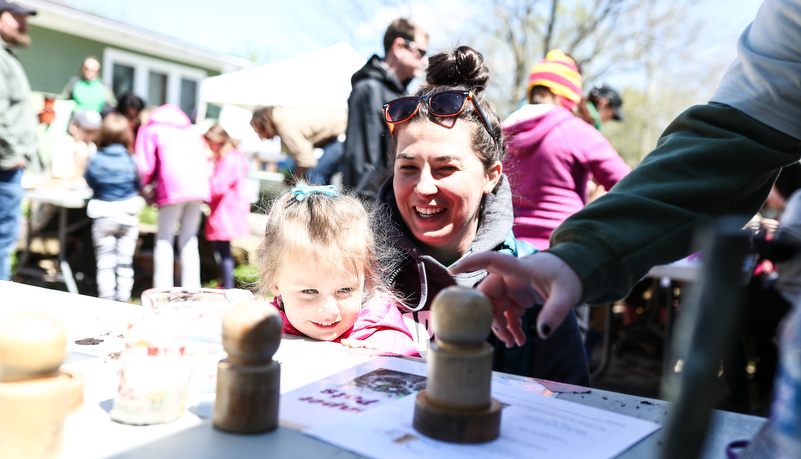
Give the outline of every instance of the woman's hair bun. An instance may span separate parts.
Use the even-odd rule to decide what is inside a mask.
[[[442,52],[431,56],[426,73],[426,81],[428,85],[445,86],[464,86],[472,89],[477,93],[486,89],[490,78],[489,71],[484,63],[484,59],[481,53],[467,46],[462,46],[450,51]]]

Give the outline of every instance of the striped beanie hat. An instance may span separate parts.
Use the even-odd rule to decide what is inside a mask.
[[[581,99],[582,88],[580,75],[574,61],[560,50],[553,50],[548,52],[545,58],[533,65],[530,71],[529,84],[527,94],[530,99],[532,87],[537,86],[546,86],[558,97],[565,108],[572,109]]]

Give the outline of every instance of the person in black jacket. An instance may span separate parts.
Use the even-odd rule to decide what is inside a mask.
[[[385,57],[383,59],[374,54],[363,67],[352,76],[352,91],[348,101],[348,122],[342,162],[344,167],[343,185],[353,188],[356,194],[370,200],[374,199],[378,189],[385,177],[390,158],[390,135],[382,114],[383,104],[406,94],[406,87],[413,78],[421,76],[423,68],[427,63],[428,34],[418,26],[407,19],[400,18],[392,22],[385,33],[384,40]]]

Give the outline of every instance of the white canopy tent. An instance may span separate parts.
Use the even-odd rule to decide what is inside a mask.
[[[351,76],[365,64],[366,59],[348,44],[341,42],[329,47],[315,52],[260,66],[204,79],[200,88],[200,101],[220,105],[231,104],[250,110],[258,106],[284,106],[310,108],[347,109],[347,100],[351,90]]]
[[[315,52],[268,64],[204,79],[201,84],[199,98],[201,102],[198,118],[204,118],[206,104],[211,103],[223,106],[219,121],[222,126],[232,137],[240,139],[239,149],[247,155],[257,155],[261,160],[277,161],[281,154],[281,144],[278,138],[260,141],[250,125],[251,111],[259,106],[283,106],[301,108],[347,110],[347,100],[351,91],[351,76],[365,64],[366,59],[348,44],[341,42],[332,46]],[[279,172],[249,171],[249,178],[254,182],[253,199],[258,195],[258,189],[280,189],[284,183],[283,174]]]

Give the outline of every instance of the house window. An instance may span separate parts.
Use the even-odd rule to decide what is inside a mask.
[[[157,106],[164,105],[167,101],[167,87],[168,75],[163,73],[149,71],[148,92],[147,100],[150,105]]]
[[[190,118],[194,120],[195,112],[197,105],[198,82],[194,80],[182,78],[181,82],[180,97],[180,101],[179,106]]]
[[[120,64],[114,64],[113,69],[112,88],[115,95],[118,98],[125,93],[133,90],[134,80],[134,69],[133,67]]]
[[[207,71],[130,52],[112,48],[105,48],[103,56],[103,81],[112,81],[112,89],[117,97],[128,91],[132,91],[140,97],[145,98],[146,105],[159,106],[168,103],[177,105],[191,118],[198,104],[198,91],[200,83],[207,75]]]

